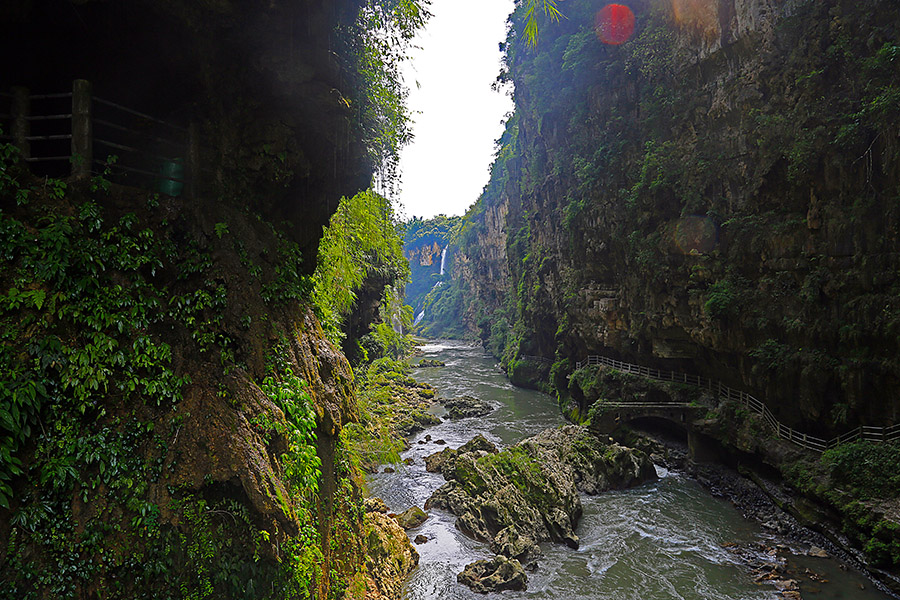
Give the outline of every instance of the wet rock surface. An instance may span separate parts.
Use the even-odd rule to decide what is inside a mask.
[[[455,460],[461,455],[471,452],[479,452],[487,454],[494,454],[498,452],[497,447],[483,436],[479,434],[467,443],[457,449],[450,448],[446,448],[441,451],[426,457],[425,462],[426,471],[436,473],[442,473],[445,466],[449,468],[455,464]],[[449,479],[448,475],[443,475]]]
[[[582,514],[579,492],[594,494],[607,490],[631,487],[656,478],[656,471],[645,453],[600,440],[582,426],[568,426],[557,429],[549,429],[502,452],[491,453],[487,440],[476,438],[457,450],[428,457],[432,469],[440,471],[448,481],[431,496],[426,506],[448,510],[457,516],[457,525],[464,533],[491,544],[492,551],[529,561],[539,554],[538,542],[553,541],[577,548],[580,541],[574,530]],[[459,452],[468,445],[469,451]]]
[[[442,399],[437,400],[447,409],[447,418],[452,420],[473,417],[477,417],[484,416],[493,412],[494,406],[473,396],[466,395],[458,398]]]
[[[380,598],[401,598],[402,582],[419,562],[419,556],[405,532],[388,513],[388,508],[380,498],[366,498],[365,505],[368,530],[365,536],[367,580],[365,584],[367,591],[367,597]]]
[[[470,564],[457,576],[457,581],[480,593],[508,590],[523,591],[527,586],[527,576],[521,564],[516,560],[499,555],[489,560],[480,560]]]
[[[440,419],[436,416],[422,410],[412,410],[406,415],[406,419],[398,426],[398,430],[404,437],[408,437],[418,432],[422,431],[428,426],[434,425],[439,423]]]
[[[395,516],[399,525],[406,530],[413,529],[422,525],[427,520],[428,516],[422,509],[416,506],[414,506]]]
[[[417,368],[421,368],[440,367],[446,366],[446,363],[440,360],[434,359],[422,359],[421,361],[413,366]]]

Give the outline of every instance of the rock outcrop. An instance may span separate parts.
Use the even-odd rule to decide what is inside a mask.
[[[413,529],[419,527],[427,520],[428,516],[422,509],[416,506],[414,506],[395,516],[395,518],[399,525],[405,530]]]
[[[494,407],[487,402],[472,396],[466,395],[458,398],[439,398],[437,401],[447,409],[447,418],[453,420],[472,417],[478,417],[487,415],[494,411]]]
[[[435,359],[423,359],[418,363],[412,366],[419,368],[438,367],[447,366],[443,361]]]
[[[508,590],[523,591],[527,588],[527,577],[523,568],[519,561],[499,555],[490,560],[480,560],[470,564],[457,576],[457,581],[471,588],[476,592],[483,593]]]
[[[450,479],[449,473],[451,473],[456,460],[460,455],[472,452],[476,453],[480,456],[487,454],[496,454],[498,451],[495,445],[486,439],[483,435],[479,434],[467,443],[457,449],[450,448],[446,448],[441,451],[426,457],[425,460],[426,471],[431,472],[444,474],[445,478]],[[447,466],[447,473],[443,470]]]
[[[345,594],[345,600],[387,600],[400,598],[402,583],[419,561],[419,556],[405,532],[395,520],[387,514],[387,508],[379,498],[368,498],[365,504],[368,529],[365,536],[366,552],[366,571],[357,575]]]
[[[459,453],[454,457],[448,454],[439,468],[449,481],[432,495],[425,506],[446,509],[457,515],[457,526],[467,534],[491,544],[495,552],[526,558],[538,552],[536,544],[543,541],[561,542],[577,549],[579,541],[575,529],[583,511],[579,492],[594,494],[611,489],[633,486],[656,478],[655,469],[646,454],[614,444],[603,443],[584,427],[568,426],[558,429],[549,429],[506,450],[495,454],[480,450]]]

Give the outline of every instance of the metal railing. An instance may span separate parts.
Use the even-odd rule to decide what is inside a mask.
[[[864,425],[829,440],[798,431],[778,421],[773,414],[764,403],[748,393],[731,388],[719,382],[705,377],[672,371],[666,371],[620,361],[603,356],[591,355],[586,360],[576,363],[576,370],[587,366],[600,365],[609,367],[619,371],[665,382],[680,383],[706,389],[727,400],[734,400],[752,412],[762,417],[778,438],[786,440],[800,446],[820,453],[844,443],[860,440],[882,442],[891,442],[900,440],[900,424],[883,427],[868,426]],[[615,403],[621,405],[636,406],[628,403]]]
[[[31,94],[24,87],[12,88],[12,93],[0,92],[0,139],[13,142],[19,148],[24,163],[50,163],[40,170],[52,169],[52,176],[69,175],[79,179],[101,174],[109,176],[118,183],[179,195],[195,176],[198,169],[199,144],[195,128],[181,127],[122,105],[93,95],[90,83],[84,80],[75,80],[71,93]]]

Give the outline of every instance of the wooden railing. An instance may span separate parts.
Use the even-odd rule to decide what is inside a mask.
[[[772,429],[777,437],[794,443],[800,446],[820,453],[841,444],[861,440],[883,442],[891,442],[900,440],[900,424],[884,427],[862,426],[828,440],[796,430],[778,421],[765,404],[748,393],[731,388],[719,382],[697,375],[661,370],[616,360],[602,356],[592,355],[576,364],[576,370],[590,365],[603,365],[627,373],[662,381],[685,384],[706,389],[727,400],[735,400],[752,412],[761,416]]]

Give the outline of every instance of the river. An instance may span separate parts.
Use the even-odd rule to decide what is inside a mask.
[[[689,476],[656,467],[661,479],[636,488],[583,498],[585,512],[577,530],[582,542],[578,551],[559,544],[543,544],[537,572],[529,573],[526,592],[502,592],[503,599],[607,600],[776,600],[784,597],[770,584],[755,584],[745,557],[767,560],[766,550],[778,544],[792,545],[790,541],[778,539],[756,523],[746,520],[730,503],[713,497]],[[369,492],[384,499],[391,511],[400,512],[413,505],[421,506],[444,481],[442,475],[425,472],[424,457],[447,447],[458,447],[480,432],[501,448],[564,422],[553,399],[537,392],[516,388],[496,369],[496,361],[479,347],[460,342],[442,341],[424,345],[425,356],[447,362],[445,367],[417,370],[415,377],[434,386],[442,397],[472,395],[495,404],[496,410],[486,417],[444,422],[414,436],[402,458],[412,458],[412,464],[395,466],[396,472],[370,475]],[[433,508],[426,523],[409,534],[427,536],[428,542],[417,546],[421,562],[405,586],[406,600],[471,600],[485,598],[456,582],[456,576],[469,562],[493,556],[484,544],[464,536],[454,526],[455,516]],[[890,598],[872,589],[871,583],[856,572],[844,570],[833,560],[802,556],[790,560],[804,600],[870,600]],[[807,569],[829,583],[811,581]]]

